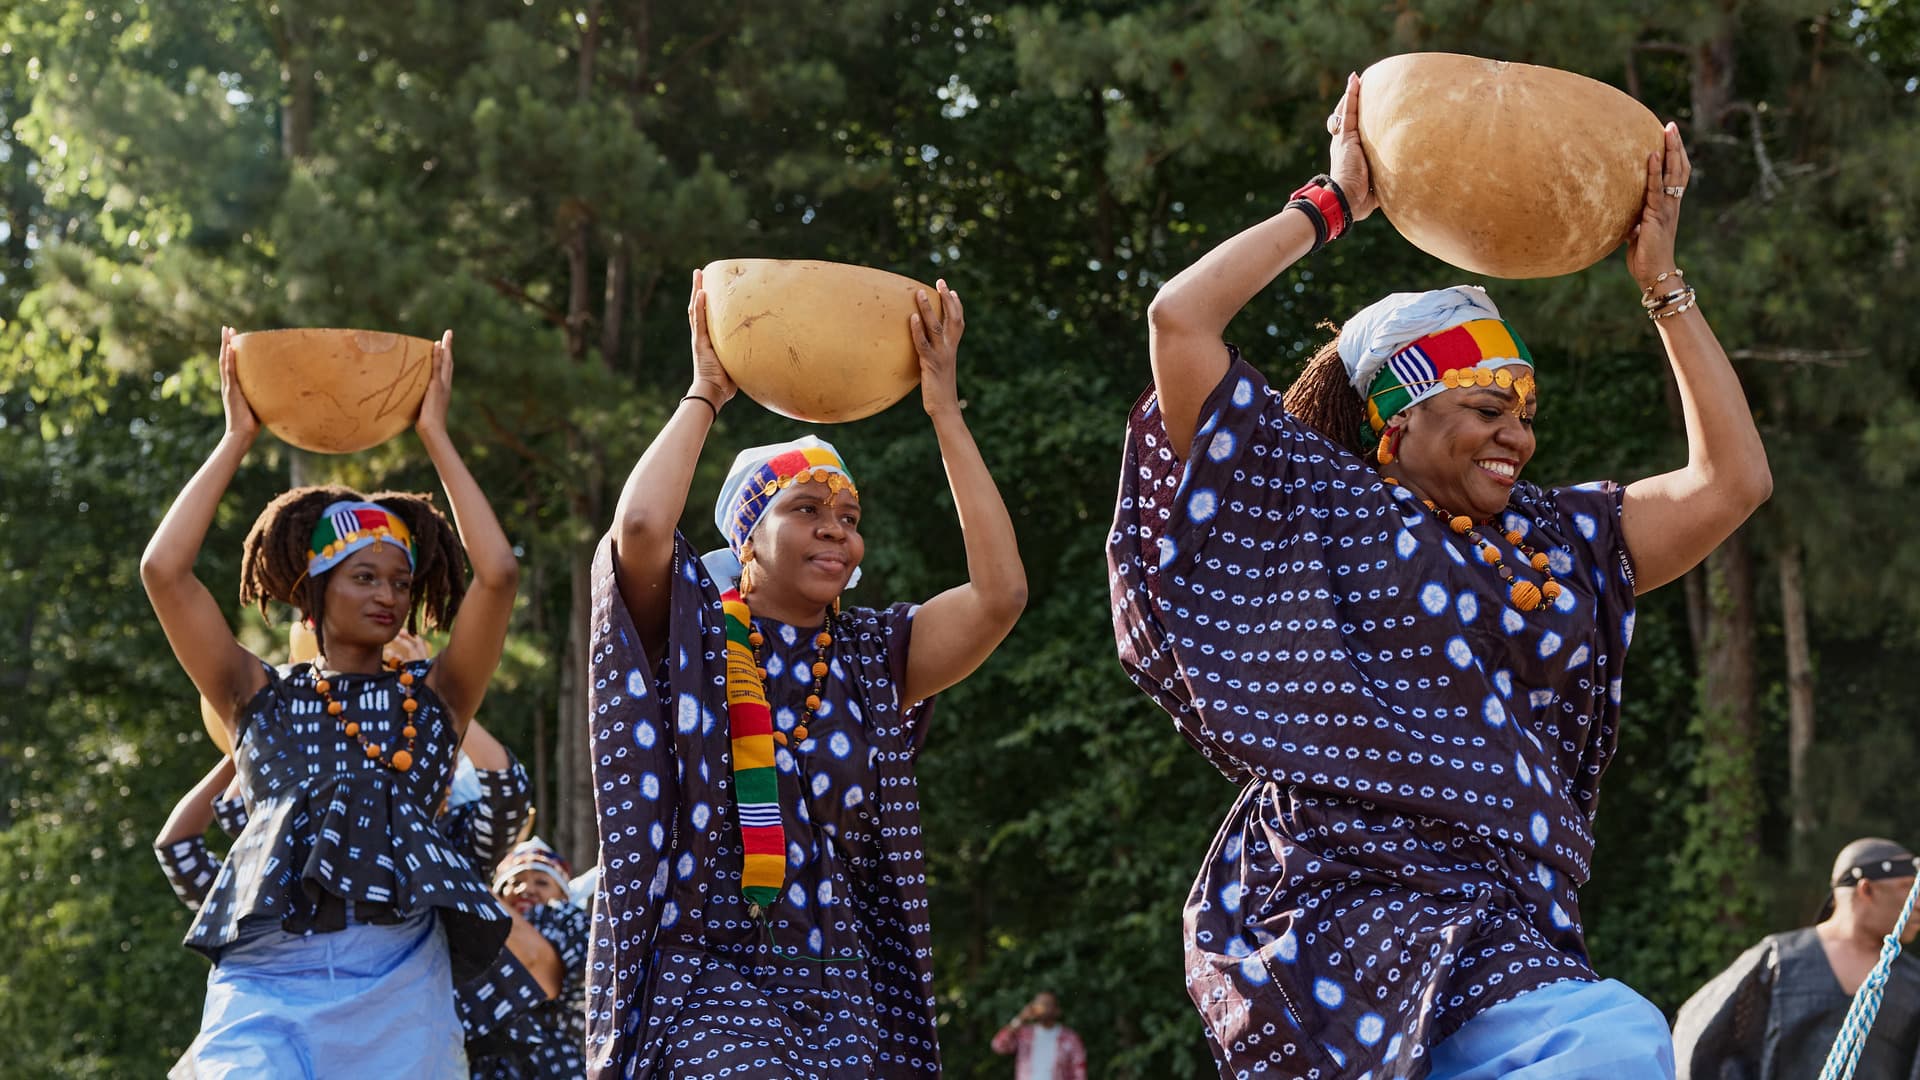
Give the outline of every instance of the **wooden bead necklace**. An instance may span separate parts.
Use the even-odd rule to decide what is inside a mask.
[[[398,677],[404,723],[400,733],[407,741],[406,746],[385,757],[385,748],[367,738],[360,722],[344,719],[345,705],[331,695],[331,682],[320,674],[322,658],[317,658],[312,667],[313,687],[325,703],[327,713],[342,720],[344,733],[358,742],[366,756],[396,771],[407,772],[414,761],[413,749],[417,731],[413,720],[419,704],[414,695],[415,677],[408,671],[400,670]],[[384,664],[389,671],[400,668],[396,661],[388,660]]]
[[[792,740],[796,742],[809,738],[809,727],[820,704],[825,677],[829,670],[828,657],[833,638],[828,628],[832,623],[830,618],[815,637],[816,655],[811,667],[813,682],[811,690],[805,701],[804,715],[792,731]],[[754,660],[763,686],[767,683],[768,673],[761,652],[766,641],[764,635],[756,626],[749,635]],[[789,735],[776,728],[772,733],[773,741],[782,746],[789,746]]]
[[[1514,607],[1523,612],[1531,612],[1539,607],[1543,599],[1550,605],[1563,593],[1563,586],[1554,580],[1548,556],[1533,549],[1525,543],[1523,534],[1516,530],[1506,531],[1505,537],[1526,559],[1532,568],[1543,575],[1544,583],[1538,586],[1516,577],[1513,570],[1504,563],[1502,553],[1480,533],[1477,523],[1465,515],[1454,515],[1439,507],[1432,500],[1422,499],[1424,507],[1456,534],[1465,536],[1473,542],[1482,561],[1492,567],[1509,586],[1509,597]],[[1403,486],[1393,477],[1383,477],[1384,483],[1396,487]]]

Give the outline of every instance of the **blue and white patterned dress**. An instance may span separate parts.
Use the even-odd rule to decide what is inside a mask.
[[[590,714],[593,775],[600,828],[600,877],[594,901],[587,995],[588,1065],[593,1076],[891,1078],[939,1075],[924,864],[913,763],[924,738],[932,704],[899,702],[914,608],[852,609],[837,617],[823,699],[806,738],[775,753],[788,852],[786,889],[763,923],[751,918],[741,890],[742,852],[732,780],[725,688],[724,626],[718,591],[684,538],[676,537],[668,643],[660,665],[649,664],[616,585],[610,541],[602,541],[593,565]],[[815,630],[763,622],[769,702],[777,731],[793,731],[811,685]]]
[[[1633,574],[1620,529],[1621,489],[1609,484],[1548,490],[1518,483],[1500,522],[1547,556],[1565,590],[1557,603],[1524,615],[1507,604],[1504,582],[1413,497],[1284,411],[1280,394],[1234,352],[1229,370],[1203,406],[1193,446],[1172,453],[1151,391],[1132,412],[1109,558],[1117,646],[1130,677],[1172,715],[1179,732],[1242,790],[1211,846],[1184,911],[1187,981],[1223,1076],[1421,1078],[1427,1051],[1487,1007],[1560,980],[1591,980],[1575,890],[1589,875],[1599,780],[1615,748],[1623,664],[1634,618]],[[1528,562],[1488,529],[1511,567]]]

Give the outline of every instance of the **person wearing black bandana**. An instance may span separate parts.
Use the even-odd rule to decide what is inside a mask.
[[[1674,1028],[1678,1080],[1797,1080],[1819,1076],[1855,993],[1877,961],[1885,938],[1895,929],[1913,888],[1917,862],[1909,848],[1888,839],[1862,838],[1841,850],[1829,878],[1831,890],[1815,925],[1766,937],[1693,995],[1681,1009]],[[1920,1080],[1920,957],[1904,949],[1892,964],[1880,1007],[1854,1076],[1858,1080]],[[1913,919],[1900,934],[1903,946],[1920,936],[1920,919]]]

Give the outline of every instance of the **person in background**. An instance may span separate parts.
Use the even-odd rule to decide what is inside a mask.
[[[585,1075],[583,998],[589,917],[569,899],[569,865],[550,845],[536,837],[515,845],[497,868],[492,890],[514,919],[507,947],[539,987],[540,999],[516,1010],[513,1021],[467,1043],[473,1077],[501,1080],[535,1077],[574,1080]]]
[[[1837,855],[1830,878],[1831,891],[1815,925],[1767,936],[1694,994],[1681,1009],[1673,1027],[1678,1080],[1809,1080],[1820,1075],[1856,992],[1877,962],[1883,944],[1898,922],[1914,885],[1917,861],[1908,847],[1883,838],[1862,838],[1849,844]],[[1878,1012],[1853,1076],[1857,1080],[1920,1080],[1920,958],[1903,949],[1891,967]],[[1904,946],[1920,935],[1920,918],[1910,919],[1900,938]]]
[[[1015,1080],[1085,1080],[1088,1071],[1083,1041],[1076,1032],[1062,1023],[1059,1001],[1055,993],[1043,991],[1035,996],[1018,1014],[993,1037],[992,1048],[996,1054],[1015,1056]]]

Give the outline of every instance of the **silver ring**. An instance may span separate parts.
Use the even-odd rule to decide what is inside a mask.
[[[1685,187],[1676,185],[1665,185],[1662,190],[1667,196],[1678,199],[1684,195],[1685,191]]]

